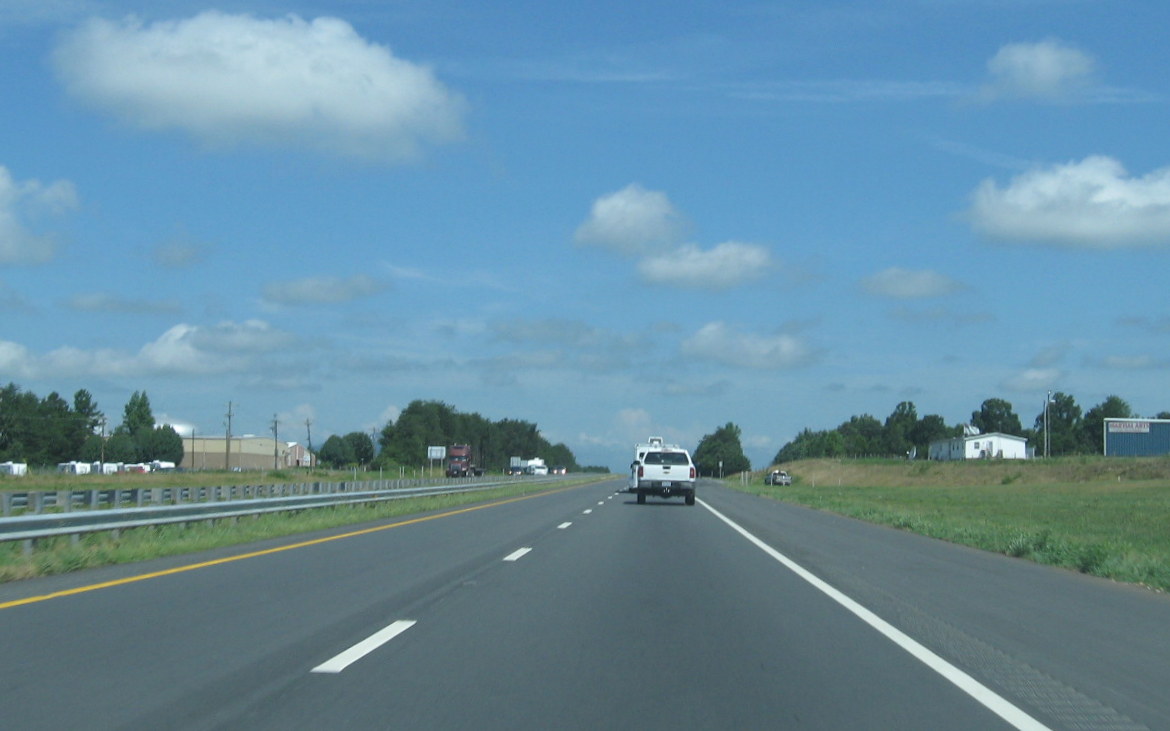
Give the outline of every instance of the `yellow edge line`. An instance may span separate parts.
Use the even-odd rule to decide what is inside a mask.
[[[253,552],[173,568],[74,588],[36,596],[0,603],[0,610],[11,608],[128,584],[243,560],[340,540],[471,512],[561,492],[572,488],[563,489],[506,499],[491,503],[448,511],[443,513],[404,520],[390,524]]]

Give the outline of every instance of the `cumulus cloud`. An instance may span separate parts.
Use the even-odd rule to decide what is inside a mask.
[[[626,255],[639,255],[658,251],[677,242],[686,228],[682,217],[669,200],[665,193],[647,190],[634,182],[621,190],[598,198],[592,205],[590,217],[577,228],[574,239],[578,244],[603,247]]]
[[[732,241],[722,243],[710,249],[679,242],[686,229],[684,219],[663,192],[647,190],[635,183],[619,191],[602,196],[594,202],[589,218],[577,228],[574,238],[578,244],[606,248],[623,255],[638,258],[637,269],[643,279],[649,283],[697,289],[724,290],[764,276],[774,264],[771,254],[764,246]]]
[[[987,100],[1004,98],[1033,99],[1047,101],[1069,100],[1082,93],[1094,83],[1095,61],[1091,56],[1072,46],[1051,39],[1035,43],[1014,43],[1003,46],[986,64],[992,80],[983,88],[983,97]]]
[[[57,247],[57,239],[51,234],[36,234],[29,229],[30,221],[44,215],[59,216],[77,208],[78,200],[74,185],[68,181],[60,180],[44,186],[39,180],[16,181],[6,167],[0,165],[0,264],[36,264],[48,262],[54,257]]]
[[[357,275],[346,278],[329,276],[311,277],[267,284],[263,289],[263,299],[270,304],[289,305],[333,304],[347,302],[377,294],[387,288],[387,284],[365,275]]]
[[[897,299],[919,299],[940,297],[956,293],[964,288],[962,284],[941,273],[931,270],[909,270],[896,267],[891,267],[863,279],[862,288],[870,294]]]
[[[1091,156],[1079,162],[1032,170],[1015,177],[1003,189],[992,179],[983,180],[973,195],[970,218],[977,229],[996,238],[1098,249],[1114,249],[1139,245],[1162,244],[1170,241],[1170,168],[1161,168],[1141,177],[1131,177],[1118,160],[1103,156]]]
[[[252,372],[256,365],[255,357],[287,349],[296,343],[295,337],[262,321],[252,320],[243,323],[223,322],[211,327],[177,324],[135,352],[109,348],[87,350],[67,345],[39,356],[18,343],[0,341],[0,375],[10,378],[84,377],[123,377],[211,375]]]
[[[763,246],[734,242],[725,242],[709,250],[703,250],[694,245],[686,245],[672,251],[647,257],[639,262],[638,269],[646,280],[653,283],[716,290],[725,290],[745,282],[763,277],[773,265],[770,252]]]
[[[707,324],[682,343],[682,351],[685,355],[739,367],[762,369],[775,369],[803,365],[812,360],[813,354],[809,347],[799,338],[785,334],[763,335],[743,332],[721,321],[715,321]]]
[[[344,20],[327,17],[307,21],[293,15],[271,20],[207,10],[191,18],[145,24],[133,15],[117,22],[95,18],[63,37],[53,56],[57,73],[70,94],[133,125],[150,130],[181,130],[213,148],[252,144],[304,147],[329,154],[387,161],[404,161],[418,156],[424,143],[443,143],[461,138],[465,101],[440,83],[429,68],[395,57],[388,47],[366,41]]]

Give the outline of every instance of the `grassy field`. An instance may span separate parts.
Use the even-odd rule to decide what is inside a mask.
[[[397,500],[369,505],[337,507],[229,520],[126,530],[116,537],[109,533],[87,534],[76,545],[67,537],[38,541],[35,552],[25,554],[20,543],[0,543],[0,582],[64,573],[97,566],[126,563],[211,549],[356,524],[458,507],[491,500],[522,496],[596,481],[606,476],[589,476],[548,483],[521,481],[495,489],[464,494],[441,495]],[[50,490],[74,487],[83,488],[187,486],[232,484],[229,473],[177,473],[169,476],[131,475],[85,478],[45,475],[46,479],[7,481],[3,488]],[[352,473],[320,473],[312,478],[297,478],[296,482],[335,481],[352,478]],[[282,481],[271,472],[262,481],[255,473],[235,484],[274,484]],[[76,484],[62,484],[61,480],[72,480]],[[149,480],[160,479],[156,485]]]
[[[970,546],[1164,591],[1170,590],[1170,459],[1131,459],[1080,457],[1030,461],[924,462],[865,460],[809,460],[784,465],[794,478],[792,487],[764,486],[761,472],[746,486],[729,480],[729,485],[750,492]]]

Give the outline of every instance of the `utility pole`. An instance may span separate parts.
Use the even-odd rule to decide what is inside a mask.
[[[276,413],[274,414],[272,424],[272,429],[274,440],[274,470],[278,469],[278,428],[279,424]]]
[[[1044,454],[1045,458],[1049,458],[1050,448],[1049,415],[1049,405],[1051,402],[1052,395],[1051,391],[1047,391],[1044,407]]]
[[[227,427],[225,443],[225,471],[230,471],[230,444],[232,433],[232,420],[233,414],[231,401],[229,401],[227,414],[226,415],[226,427]]]
[[[307,418],[305,422],[307,433],[308,448],[307,461],[307,466],[311,469],[313,465],[313,460],[311,436],[311,420]]]

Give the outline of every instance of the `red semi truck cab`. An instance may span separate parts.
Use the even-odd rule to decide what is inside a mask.
[[[452,445],[447,448],[447,463],[446,476],[453,477],[481,476],[484,472],[482,468],[476,465],[474,460],[471,445]]]

